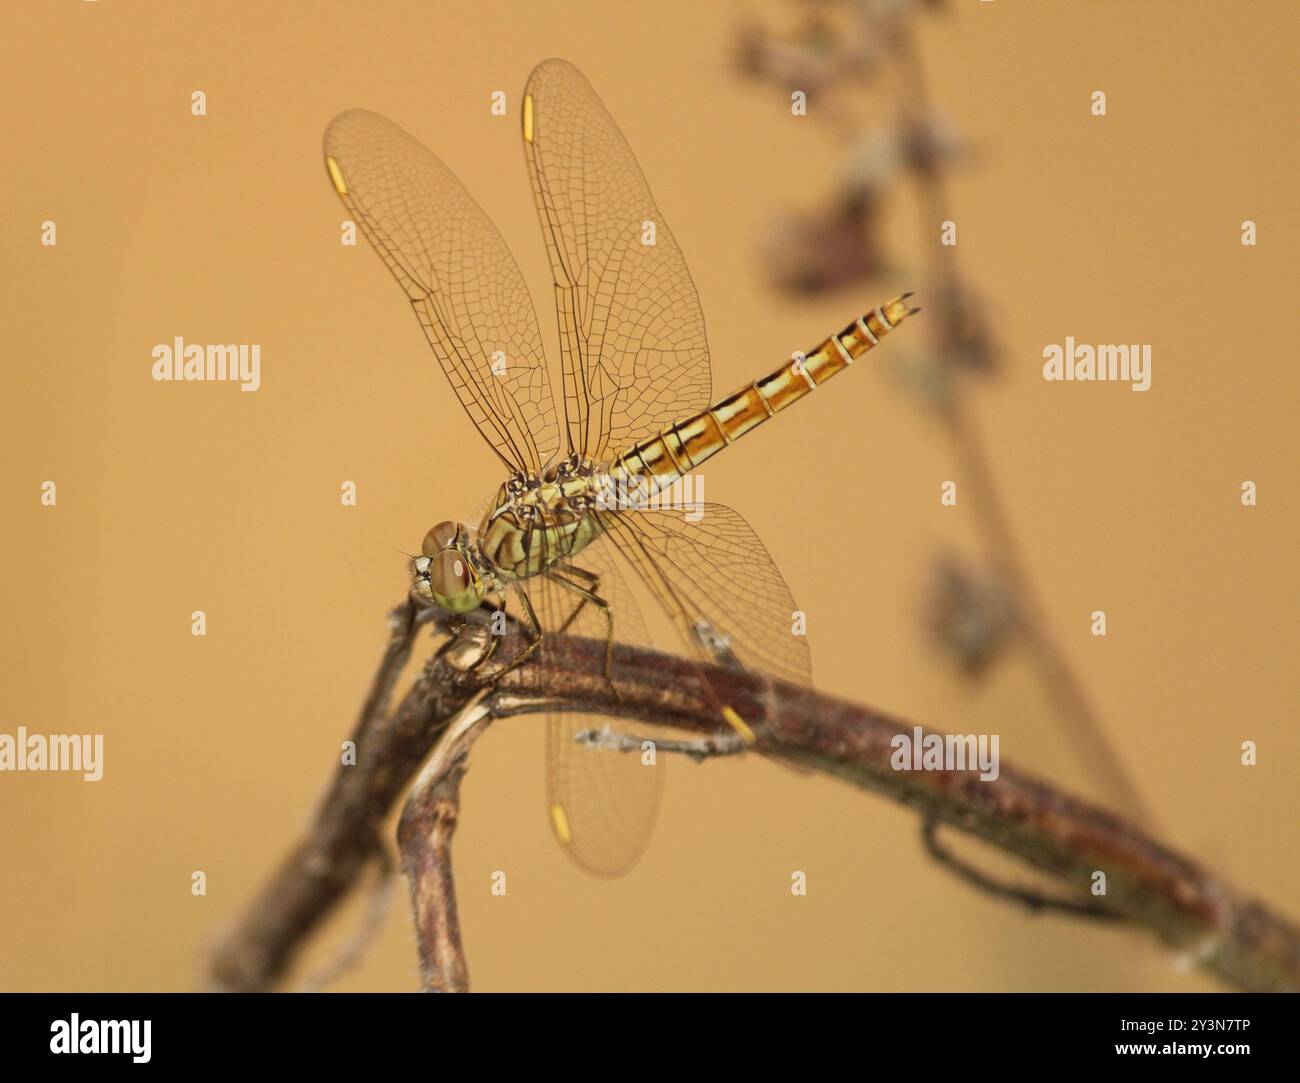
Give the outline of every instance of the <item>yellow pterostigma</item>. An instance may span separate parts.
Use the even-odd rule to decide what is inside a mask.
[[[755,743],[756,737],[753,731],[736,711],[730,706],[723,706],[722,711],[723,717],[738,735],[748,744]]]

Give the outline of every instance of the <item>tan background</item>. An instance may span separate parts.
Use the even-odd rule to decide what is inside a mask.
[[[55,775],[0,775],[0,987],[20,990],[195,988],[213,934],[238,913],[307,820],[378,655],[386,609],[404,590],[403,557],[435,519],[468,511],[499,481],[494,461],[454,404],[399,293],[369,249],[339,246],[341,210],[320,163],[319,138],[331,115],[353,105],[383,111],[443,155],[511,241],[552,336],[545,262],[517,137],[518,92],[535,61],[560,54],[583,68],[629,136],[692,268],[706,311],[719,390],[747,380],[903,286],[924,286],[914,210],[903,198],[889,208],[896,275],[834,297],[791,302],[764,285],[754,253],[775,212],[824,197],[828,133],[734,71],[730,55],[743,4],[160,4],[66,2],[7,6],[0,24],[4,101],[3,364],[0,732],[104,732],[107,777],[94,785]],[[960,2],[949,17],[924,19],[923,44],[937,103],[982,149],[953,187],[962,265],[986,296],[1004,346],[1002,378],[977,392],[977,414],[1052,622],[1172,842],[1298,917],[1295,659],[1297,655],[1295,283],[1297,279],[1296,5]],[[477,989],[1193,989],[1210,987],[1139,935],[1023,916],[959,885],[921,856],[911,816],[862,792],[753,760],[674,769],[656,839],[636,871],[617,883],[583,877],[551,842],[543,811],[540,726],[525,719],[499,726],[477,746],[456,853],[466,945]],[[927,559],[942,545],[969,542],[968,514],[938,507],[938,482],[963,473],[939,430],[878,367],[858,370],[709,469],[710,494],[747,512],[809,612],[819,685],[940,727],[1001,733],[1007,758],[1088,792],[1027,665],[1014,659],[972,691],[932,652],[916,618]],[[263,344],[263,390],[152,383],[150,349],[173,338]],[[1153,343],[1154,389],[1045,384],[1040,349],[1070,333],[1081,341]],[[410,920],[399,894],[379,943],[341,988],[403,989],[416,981]],[[861,531],[860,564],[835,566],[827,538],[842,518]],[[1091,609],[1109,611],[1109,637],[1087,635]],[[1259,767],[1236,765],[1245,738],[1260,742]],[[487,114],[494,89],[511,95],[508,120]],[[339,507],[341,480],[359,483],[360,507]],[[1088,95],[1106,89],[1111,115],[1089,117]],[[809,872],[809,897],[790,897],[792,868]],[[1259,482],[1260,507],[1239,505],[1243,478]],[[1241,219],[1259,222],[1258,248],[1238,243]],[[58,248],[38,245],[43,219],[58,221]],[[493,869],[508,871],[508,897],[489,896]],[[57,509],[38,504],[43,480],[59,483]],[[190,117],[193,89],[208,92],[209,116]],[[190,636],[189,614],[208,612],[208,637]],[[193,869],[207,871],[209,895],[190,896]]]

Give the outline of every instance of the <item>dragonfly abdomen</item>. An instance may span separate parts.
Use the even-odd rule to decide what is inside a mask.
[[[909,293],[872,310],[804,356],[797,355],[776,370],[712,404],[704,411],[678,422],[619,456],[611,466],[611,473],[654,479],[654,487],[661,489],[692,470],[759,425],[796,402],[870,350],[901,321],[919,309],[908,308]]]

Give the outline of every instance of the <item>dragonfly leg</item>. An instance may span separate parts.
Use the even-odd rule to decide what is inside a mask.
[[[491,659],[495,654],[499,645],[500,636],[489,634],[487,644],[483,653],[468,667],[467,672],[474,673],[485,663]],[[505,614],[504,600],[499,603],[485,599],[481,607],[491,611],[494,615],[498,613]]]
[[[566,561],[561,561],[553,566],[553,570],[557,570],[580,579],[589,585],[594,592],[599,589],[600,578],[598,574],[590,570]]]
[[[582,598],[577,605],[557,630],[557,634],[564,634],[574,622],[579,615],[588,604],[587,598]]]
[[[577,595],[581,600],[560,628],[561,634],[572,624],[585,605],[590,604],[598,608],[606,622],[604,676],[616,700],[621,702],[622,697],[612,678],[612,663],[614,640],[614,616],[612,604],[597,593],[600,583],[599,576],[587,570],[570,565],[560,565],[549,570],[546,574],[551,581]],[[586,581],[588,587],[569,579],[562,572]]]
[[[508,668],[513,668],[528,659],[540,648],[544,634],[526,589],[520,588],[518,594],[528,619],[530,636],[530,641]]]
[[[541,627],[526,591],[520,589],[518,593],[527,619],[523,622],[529,641],[515,658],[501,666],[493,675],[493,679],[497,679],[526,662],[540,647],[543,635]],[[470,672],[475,671],[497,652],[501,636],[490,634],[488,647],[482,656],[469,667]],[[507,613],[504,597],[500,603],[485,601],[483,606],[494,613]]]
[[[558,572],[575,577],[583,582],[592,597],[580,592],[581,601],[569,615],[559,630],[562,633],[568,629],[588,603],[599,604],[594,598],[600,591],[600,577],[590,570],[561,561],[552,568],[552,572]],[[568,589],[574,589],[574,584],[566,581],[562,584]]]

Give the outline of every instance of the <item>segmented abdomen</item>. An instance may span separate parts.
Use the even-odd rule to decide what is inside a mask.
[[[831,336],[803,358],[796,357],[768,375],[715,402],[704,411],[683,420],[620,455],[611,466],[611,474],[650,479],[653,489],[661,490],[826,381],[875,346],[893,328],[918,309],[909,308],[906,301],[912,294],[905,294],[874,309],[836,335]]]

